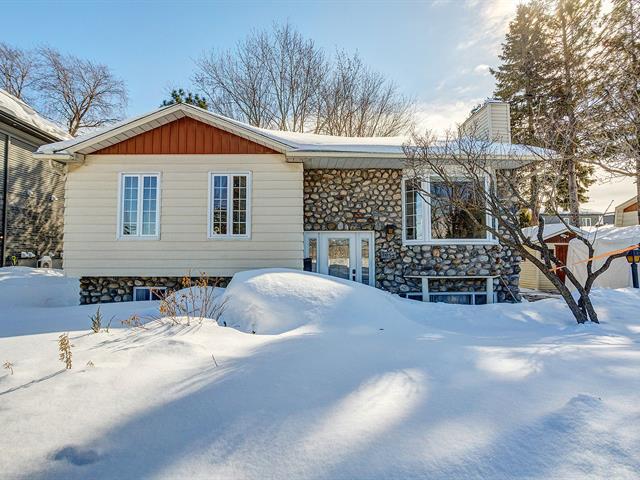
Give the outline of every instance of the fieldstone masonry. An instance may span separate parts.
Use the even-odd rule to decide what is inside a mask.
[[[168,290],[178,290],[183,288],[181,282],[183,277],[82,277],[80,280],[80,304],[89,304],[132,301],[134,287],[167,287]],[[208,278],[208,284],[222,287],[226,287],[231,278],[221,277],[219,278]],[[192,277],[192,282],[198,281],[198,277]]]
[[[448,288],[465,291],[477,291],[485,286],[484,280],[473,278],[446,278],[456,276],[474,276],[497,275],[493,282],[498,302],[520,301],[518,285],[520,255],[501,245],[428,245],[406,246],[402,244],[402,196],[401,191],[402,171],[397,169],[316,169],[304,171],[304,231],[363,230],[374,230],[376,253],[376,286],[394,293],[421,292],[420,280],[407,277],[414,275],[442,276],[444,281],[430,281],[430,291],[443,291]],[[395,226],[394,234],[387,234],[387,225]]]

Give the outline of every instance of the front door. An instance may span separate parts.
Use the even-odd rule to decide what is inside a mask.
[[[307,267],[312,271],[375,286],[374,261],[374,249],[373,232],[306,232],[305,237],[305,255]]]
[[[567,258],[568,252],[568,244],[555,244],[555,255],[560,262],[564,265],[566,265]],[[560,280],[564,283],[566,275],[564,269],[560,269],[555,271]]]

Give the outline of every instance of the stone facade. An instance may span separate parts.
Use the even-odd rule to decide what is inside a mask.
[[[457,276],[467,277],[496,275],[493,286],[499,302],[519,300],[518,282],[520,255],[501,245],[402,245],[402,171],[397,169],[315,169],[304,171],[304,231],[351,231],[362,230],[374,232],[376,256],[376,286],[394,293],[421,292],[421,281],[410,276],[442,276],[445,282],[430,281],[440,292],[446,288],[470,291],[487,284],[482,280],[471,278],[467,279],[447,278]],[[395,225],[395,233],[387,234],[387,225]]]
[[[119,302],[133,301],[133,295],[134,287],[165,287],[169,290],[178,290],[183,288],[182,277],[82,277],[80,280],[80,304],[87,304]],[[226,277],[209,278],[208,283],[212,286],[226,287],[231,278]],[[194,276],[190,281],[195,282],[200,279]]]

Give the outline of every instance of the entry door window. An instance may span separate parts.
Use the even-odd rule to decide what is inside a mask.
[[[351,262],[351,238],[328,238],[328,274],[339,278],[350,279],[352,265]]]
[[[363,283],[369,285],[375,285],[374,258],[375,258],[374,249],[373,232],[337,232],[305,232],[305,269],[311,271]]]

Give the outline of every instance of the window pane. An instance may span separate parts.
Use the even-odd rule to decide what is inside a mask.
[[[472,295],[459,295],[449,294],[451,295],[443,294],[430,294],[430,301],[436,303],[442,303],[459,304],[472,305]]]
[[[233,176],[233,220],[232,233],[235,235],[246,235],[247,231],[247,177],[243,175],[244,176]]]
[[[415,181],[406,181],[405,184],[405,235],[407,240],[422,240],[424,237],[423,221],[424,217],[424,201],[419,193],[419,184]]]
[[[483,201],[483,193],[474,191],[473,182],[463,181],[452,182],[448,184],[433,180],[430,187],[431,223],[431,235],[433,239],[486,239],[486,232],[483,227],[486,219],[483,210],[477,206]]]
[[[311,260],[311,272],[317,272],[317,238],[310,238],[308,241],[308,256]]]
[[[150,300],[150,290],[146,288],[139,288],[135,290],[135,296],[134,300],[137,301],[146,301]]]
[[[145,176],[143,180],[142,229],[142,235],[157,235],[157,230],[156,218],[157,212],[157,177],[153,176]]]
[[[348,238],[344,239],[336,238],[330,238],[328,241],[328,271],[329,275],[346,279],[350,279],[350,241]]]
[[[361,279],[363,284],[369,285],[369,239],[361,239]]]
[[[137,235],[138,233],[137,225],[138,207],[138,176],[124,176],[123,195],[122,222],[122,235]]]
[[[228,177],[225,175],[216,175],[213,177],[212,208],[212,233],[218,235],[227,235],[227,212],[228,208],[227,201],[227,188]]]

